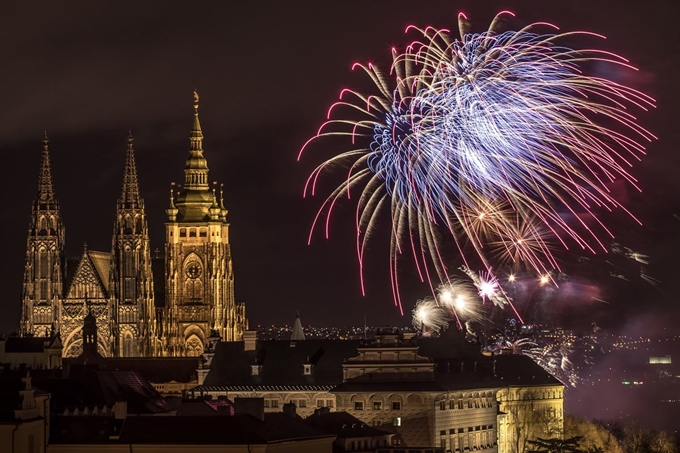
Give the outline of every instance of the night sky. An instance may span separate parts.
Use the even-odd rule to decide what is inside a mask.
[[[473,30],[483,32],[496,12],[509,8],[517,14],[515,29],[534,21],[551,21],[564,30],[591,30],[609,37],[589,44],[625,55],[641,71],[613,76],[657,98],[659,107],[639,120],[660,138],[648,147],[648,155],[633,171],[644,191],[641,195],[622,187],[619,198],[645,223],[639,227],[629,218],[614,215],[607,220],[623,244],[652,258],[647,272],[660,280],[662,292],[636,282],[610,278],[590,279],[588,285],[607,287],[607,302],[592,312],[620,328],[642,321],[654,329],[662,319],[672,325],[678,317],[676,290],[680,235],[680,186],[678,58],[680,54],[680,4],[675,0],[628,1],[612,0],[555,2],[537,1],[484,2],[355,0],[336,2],[184,2],[176,6],[136,2],[12,2],[4,6],[0,21],[2,109],[0,113],[0,151],[3,157],[2,258],[0,333],[17,329],[26,238],[32,200],[36,192],[43,129],[49,133],[54,186],[65,224],[67,256],[79,256],[85,241],[90,249],[110,251],[116,199],[120,194],[128,128],[133,131],[141,192],[145,200],[153,248],[163,248],[164,216],[171,181],[182,182],[192,119],[192,92],[195,87],[201,95],[200,112],[211,179],[224,183],[233,254],[237,300],[245,301],[251,325],[292,323],[298,308],[306,325],[362,325],[365,315],[369,325],[411,323],[393,307],[384,244],[378,240],[372,246],[367,297],[361,297],[353,241],[353,204],[344,204],[331,224],[331,239],[326,241],[318,234],[310,247],[306,245],[310,225],[322,198],[302,199],[302,189],[307,173],[334,149],[311,149],[299,164],[295,158],[301,146],[316,131],[342,87],[365,87],[365,78],[349,69],[354,61],[372,61],[384,67],[389,63],[389,49],[409,42],[402,32],[408,24],[456,28],[456,13],[464,10],[473,21]],[[410,310],[414,301],[428,295],[428,286],[408,282],[403,289],[405,309]],[[407,264],[403,269],[407,283],[412,270]],[[589,306],[580,311],[580,319],[591,312]],[[389,234],[388,224],[384,223],[385,242]]]

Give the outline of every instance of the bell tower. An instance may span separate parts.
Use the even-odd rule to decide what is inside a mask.
[[[114,306],[112,312],[114,328],[114,342],[112,349],[115,356],[124,357],[147,356],[151,355],[155,312],[154,308],[153,279],[151,265],[150,242],[143,198],[140,196],[134,150],[134,141],[130,131],[127,140],[127,150],[121,195],[117,202],[116,216],[112,241],[112,289]]]
[[[65,269],[64,243],[65,235],[58,202],[55,197],[53,189],[49,151],[49,141],[46,131],[43,138],[43,148],[39,176],[37,196],[33,203],[28,233],[26,259],[22,295],[22,306],[20,324],[21,335],[49,336],[51,332],[59,330],[59,308],[60,300],[63,295],[63,280]]]
[[[218,196],[215,185],[211,190],[208,177],[209,171],[203,148],[203,134],[198,115],[199,101],[198,93],[194,92],[194,113],[193,126],[190,136],[190,151],[184,167],[185,179],[184,184],[176,195],[171,191],[169,207],[166,211],[166,309],[164,327],[168,354],[174,356],[197,356],[203,353],[209,337],[215,332],[225,341],[240,340],[246,324],[244,305],[236,303],[234,297],[234,280],[229,239],[229,225],[226,219],[227,211],[224,207],[222,190]]]

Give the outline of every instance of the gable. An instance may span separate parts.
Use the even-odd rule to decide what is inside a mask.
[[[104,299],[108,298],[108,287],[109,275],[103,275],[104,272],[108,272],[110,268],[110,263],[111,255],[103,252],[93,252],[85,251],[77,265],[66,294],[66,299],[83,299],[86,297],[89,299]],[[105,260],[109,264],[104,264]]]

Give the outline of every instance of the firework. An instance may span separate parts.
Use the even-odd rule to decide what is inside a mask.
[[[549,343],[541,345],[528,338],[519,338],[514,341],[506,338],[501,338],[490,349],[495,352],[505,349],[512,350],[513,354],[524,355],[529,357],[536,363],[567,386],[575,387],[581,380],[578,375],[575,367],[570,358],[574,351],[564,344],[556,343],[555,344]]]
[[[469,321],[472,320],[480,320],[484,317],[480,308],[482,302],[474,286],[469,281],[458,278],[449,278],[446,282],[439,285],[436,291],[436,299],[438,304],[448,315],[450,319],[455,319],[459,328],[462,328],[461,320]]]
[[[624,58],[606,51],[568,49],[558,42],[573,35],[600,36],[589,32],[558,33],[555,25],[536,23],[516,31],[499,31],[501,19],[513,13],[501,12],[485,33],[469,34],[467,18],[459,14],[460,39],[454,39],[446,29],[407,27],[421,35],[401,52],[392,50],[392,65],[387,76],[372,64],[353,66],[364,70],[375,84],[376,92],[368,96],[346,88],[329,110],[328,119],[302,148],[324,136],[346,136],[352,148],[323,162],[309,175],[304,192],[313,195],[321,172],[342,163],[349,169],[342,183],[325,199],[313,223],[309,238],[325,213],[325,236],[336,201],[358,191],[356,215],[356,251],[362,271],[366,247],[381,209],[390,209],[392,219],[390,257],[390,272],[395,303],[401,307],[397,267],[400,255],[411,254],[421,279],[429,282],[434,295],[433,280],[446,281],[452,254],[446,244],[451,243],[467,268],[474,259],[489,276],[482,297],[498,305],[507,305],[507,298],[492,274],[492,251],[543,276],[560,267],[552,252],[555,244],[565,250],[573,246],[595,253],[597,248],[607,251],[599,235],[612,235],[606,225],[596,217],[596,210],[620,208],[628,212],[611,194],[607,184],[622,179],[637,188],[635,179],[628,170],[654,136],[637,124],[630,107],[644,110],[655,105],[653,99],[634,89],[586,72],[589,62],[603,62],[632,69]],[[338,119],[341,110],[347,115]]]
[[[438,332],[447,327],[450,319],[445,311],[438,305],[434,299],[430,298],[426,298],[418,301],[412,313],[413,315],[412,321],[414,327],[425,335]]]

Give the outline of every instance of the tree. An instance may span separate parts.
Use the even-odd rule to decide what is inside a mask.
[[[528,453],[539,453],[543,452],[550,453],[587,453],[586,451],[580,448],[581,436],[577,436],[566,439],[561,439],[557,438],[547,439],[538,438],[535,440],[529,440],[528,442],[534,449],[528,451]]]
[[[620,443],[612,432],[612,426],[606,425],[601,422],[591,421],[573,416],[569,415],[565,415],[564,422],[564,434],[567,438],[579,436],[582,437],[581,446],[588,453],[624,453]]]

